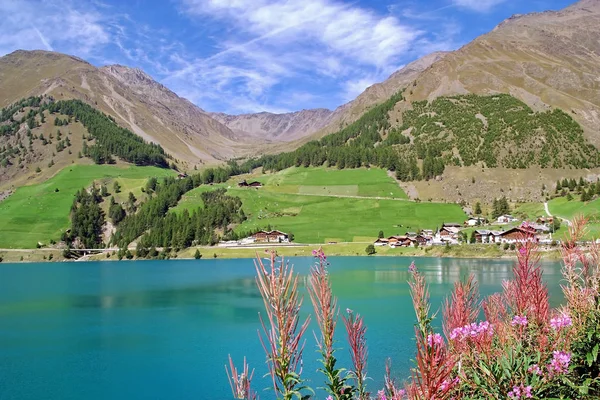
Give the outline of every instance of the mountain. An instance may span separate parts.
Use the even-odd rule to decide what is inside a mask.
[[[409,64],[392,74],[386,81],[372,85],[354,100],[339,107],[333,112],[326,109],[312,109],[289,113],[276,114],[264,112],[251,114],[231,115],[220,113],[210,113],[211,116],[228,127],[237,134],[250,138],[263,139],[275,144],[264,149],[270,153],[289,150],[314,137],[321,137],[327,134],[333,133],[353,122],[372,106],[389,98],[396,92],[412,83],[417,76],[432,64],[445,56],[447,52],[436,52],[425,56]]]
[[[230,115],[222,113],[212,113],[209,115],[223,124],[239,135],[245,135],[249,137],[266,140],[272,142],[290,142],[310,135],[322,129],[330,120],[333,112],[326,109],[311,109],[296,112],[277,114],[265,112],[250,114],[234,115]]]
[[[406,92],[407,102],[399,107],[408,107],[411,102],[421,100],[432,100],[440,96],[471,93],[480,94],[509,93],[537,111],[544,111],[552,107],[564,110],[583,126],[587,138],[596,146],[600,145],[600,80],[599,76],[600,54],[600,0],[584,0],[562,10],[513,16],[496,27],[493,31],[478,38],[457,51],[448,54],[421,73]]]
[[[328,123],[315,136],[320,137],[335,132],[357,120],[362,115],[371,107],[388,99],[395,93],[408,86],[425,70],[437,61],[442,60],[449,52],[434,52],[408,64],[406,66],[395,72],[385,81],[370,86],[355,99],[337,108],[329,118]]]
[[[181,98],[140,70],[117,65],[98,68],[76,57],[45,51],[17,51],[0,58],[0,108],[23,98],[46,94],[58,100],[69,99],[79,99],[114,117],[121,126],[129,129],[149,142],[160,143],[170,155],[190,166],[200,162],[215,163],[237,156],[248,154],[260,143],[255,139],[250,143],[185,99]]]

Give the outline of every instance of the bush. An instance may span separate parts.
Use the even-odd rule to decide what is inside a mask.
[[[366,247],[365,251],[367,255],[372,255],[376,254],[376,252],[375,248],[373,244],[371,244]]]
[[[516,249],[516,245],[513,243],[511,244],[510,245],[510,250],[514,251]]]
[[[551,309],[548,292],[543,280],[536,243],[527,242],[520,245],[512,279],[503,285],[503,292],[491,295],[480,302],[477,283],[473,275],[456,285],[442,308],[442,335],[434,330],[428,285],[413,263],[409,268],[409,285],[417,322],[415,326],[416,346],[415,362],[409,381],[398,386],[386,368],[385,387],[379,391],[376,399],[498,399],[553,398],[600,399],[600,300],[600,261],[597,256],[589,259],[585,266],[570,262],[583,253],[575,244],[581,237],[584,222],[580,219],[573,222],[572,236],[565,248],[563,274],[566,284],[562,287],[566,304],[557,309]],[[302,398],[310,391],[301,375],[302,338],[308,327],[309,318],[301,319],[298,277],[289,266],[272,253],[270,269],[259,256],[256,261],[257,284],[265,305],[267,314],[261,337],[265,344],[269,374],[278,398]],[[319,329],[316,335],[326,391],[337,399],[368,399],[366,384],[366,328],[360,315],[347,308],[342,318],[348,339],[352,365],[346,369],[336,364],[334,335],[339,311],[336,297],[332,294],[327,269],[327,259],[321,250],[315,250],[316,263],[311,270],[306,285]],[[238,371],[230,358],[228,372],[233,393],[243,393],[238,398],[255,399],[247,363]],[[476,321],[481,314],[486,320]]]
[[[198,249],[197,248],[194,254],[194,257],[196,260],[201,259],[202,256]]]
[[[510,245],[508,243],[504,243],[503,248],[505,251],[509,249]]]

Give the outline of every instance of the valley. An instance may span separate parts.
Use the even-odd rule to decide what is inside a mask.
[[[263,112],[237,115],[206,111],[180,97],[140,69],[117,65],[94,66],[79,58],[54,52],[19,50],[0,58],[0,206],[0,249],[56,248],[69,257],[71,248],[117,248],[119,257],[139,256],[168,257],[246,237],[260,231],[278,230],[292,237],[292,243],[337,246],[355,254],[357,248],[373,242],[381,231],[387,236],[438,229],[445,223],[463,223],[481,206],[486,217],[492,215],[492,204],[503,198],[521,221],[537,219],[549,213],[567,222],[581,215],[589,218],[588,240],[600,234],[598,215],[600,193],[582,191],[600,178],[597,85],[589,81],[597,48],[587,38],[595,33],[593,21],[600,21],[600,8],[596,2],[583,0],[561,11],[514,17],[455,52],[434,52],[407,65],[336,110],[312,109],[280,114]],[[555,190],[555,182],[567,179],[584,182],[564,193]],[[583,39],[573,49],[563,46],[569,35]],[[564,225],[554,236],[563,240],[568,229]],[[537,54],[523,54],[524,42]],[[493,62],[481,60],[483,54]]]

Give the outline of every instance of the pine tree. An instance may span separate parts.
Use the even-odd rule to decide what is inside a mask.
[[[480,202],[477,202],[475,205],[474,213],[477,215],[481,215],[482,213],[481,205]]]
[[[198,249],[197,248],[194,254],[194,258],[197,260],[201,258],[202,256]]]

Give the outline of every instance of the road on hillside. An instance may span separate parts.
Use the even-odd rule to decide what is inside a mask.
[[[348,198],[356,199],[375,200],[385,200],[398,201],[402,201],[406,202],[411,200],[399,198],[381,197],[355,196],[356,195],[344,195],[324,194],[302,193],[281,193],[283,194],[287,194],[303,196],[322,197]],[[274,193],[279,193],[277,192],[271,192]]]
[[[547,215],[547,216],[551,217],[554,216],[550,213],[549,209],[548,202],[545,202],[544,205],[545,211]],[[570,220],[557,216],[556,217],[566,222],[568,224],[566,225],[571,225],[571,224]]]

